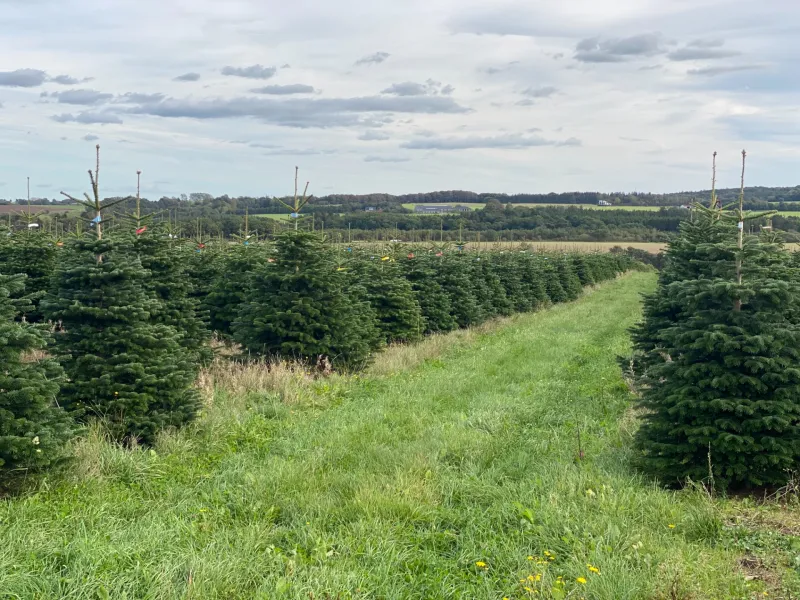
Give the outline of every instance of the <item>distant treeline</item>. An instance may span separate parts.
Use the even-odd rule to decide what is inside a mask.
[[[334,195],[314,198],[303,211],[304,228],[323,229],[347,239],[362,240],[386,240],[400,238],[409,241],[445,240],[524,241],[551,240],[592,241],[665,242],[676,233],[681,220],[689,217],[691,211],[679,207],[691,203],[693,199],[707,203],[710,191],[666,195],[642,194],[613,195],[593,193],[531,195],[476,194],[471,192],[450,191],[398,196],[384,194],[362,195]],[[219,197],[199,193],[180,197],[164,197],[156,201],[142,199],[140,203],[143,214],[158,213],[157,220],[170,220],[184,236],[199,235],[229,237],[245,230],[245,216],[249,215],[248,229],[269,234],[287,225],[285,221],[258,215],[287,214],[287,208],[277,198]],[[746,188],[745,208],[752,210],[800,210],[800,188],[756,188]],[[438,215],[418,215],[403,204],[436,203],[458,204],[483,202],[483,209],[462,213]],[[92,217],[88,214],[36,214],[35,219],[42,227],[73,232],[80,221]],[[610,210],[590,210],[569,204],[595,204],[601,199],[623,206],[672,204],[658,211]],[[773,228],[786,232],[787,242],[800,240],[800,211],[797,217],[774,216]],[[0,214],[0,218],[16,227],[25,227],[26,221],[21,208],[13,214]],[[119,215],[133,212],[136,202],[133,197],[114,207],[113,214]],[[719,190],[718,195],[724,204],[735,201],[739,190]],[[557,206],[536,205],[543,202]]]

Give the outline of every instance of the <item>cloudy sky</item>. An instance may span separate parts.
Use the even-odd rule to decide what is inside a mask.
[[[446,189],[516,192],[589,190],[668,191],[709,188],[711,151],[718,150],[721,186],[736,186],[740,149],[747,149],[749,185],[800,185],[800,3],[795,0],[381,0],[23,0],[0,0],[0,197],[24,197],[26,175],[32,178],[32,196],[56,197],[61,189],[76,195],[88,189],[87,169],[94,164],[94,144],[102,144],[101,193],[108,196],[133,192],[138,168],[143,171],[143,192],[150,197],[195,192],[237,195],[289,194],[295,164],[315,194],[383,192],[400,193]]]

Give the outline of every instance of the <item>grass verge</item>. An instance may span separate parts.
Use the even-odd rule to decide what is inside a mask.
[[[791,583],[785,563],[792,551],[789,528],[777,542],[764,532],[774,530],[763,506],[716,502],[699,491],[667,492],[634,474],[630,466],[630,397],[613,358],[628,348],[626,330],[639,316],[639,293],[654,286],[652,273],[635,273],[598,288],[572,304],[509,319],[483,329],[429,340],[419,347],[391,349],[367,375],[314,380],[300,368],[287,366],[273,372],[247,366],[216,367],[205,374],[206,408],[200,421],[184,431],[162,436],[154,449],[122,450],[108,443],[97,427],[78,443],[76,468],[24,497],[0,502],[0,598],[229,599],[313,598],[414,599],[590,598],[595,599],[674,598],[756,598],[766,591],[775,597]]]

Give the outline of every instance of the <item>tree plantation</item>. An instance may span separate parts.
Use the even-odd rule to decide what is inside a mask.
[[[427,334],[474,326],[494,317],[535,310],[578,297],[581,287],[609,279],[632,267],[626,254],[577,254],[513,252],[475,253],[454,248],[395,245],[378,254],[354,247],[328,244],[319,233],[288,230],[265,242],[206,244],[176,240],[164,227],[132,227],[127,233],[117,228],[100,236],[96,230],[62,240],[28,230],[4,233],[0,239],[0,263],[4,365],[0,401],[0,453],[4,477],[35,471],[61,458],[66,440],[82,425],[100,419],[113,439],[126,444],[151,444],[161,430],[182,426],[197,417],[199,401],[194,385],[200,368],[213,357],[208,342],[212,333],[237,344],[248,357],[306,362],[311,368],[363,369],[386,344],[415,342]]]

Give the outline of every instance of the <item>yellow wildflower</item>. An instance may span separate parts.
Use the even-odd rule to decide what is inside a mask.
[[[527,592],[531,593],[533,591],[532,589],[528,587],[524,587],[524,590]]]
[[[475,565],[479,568],[486,568],[487,566],[487,564],[485,562],[481,561],[476,561]]]
[[[677,526],[673,524],[669,524],[668,527],[671,529],[673,529]]]
[[[587,579],[583,577],[579,577],[575,580],[579,583],[583,585],[587,583]]]
[[[528,555],[527,560],[531,561],[535,559],[534,558],[533,556],[529,556]]]
[[[526,578],[530,581],[535,581],[535,579],[533,575],[530,575]]]
[[[588,568],[589,568],[589,571],[596,574],[600,574],[600,570],[596,567],[590,565]]]

